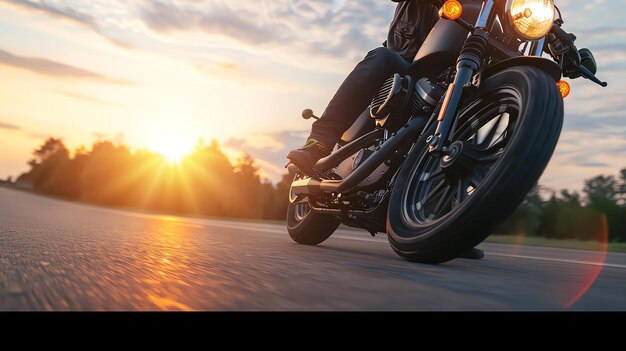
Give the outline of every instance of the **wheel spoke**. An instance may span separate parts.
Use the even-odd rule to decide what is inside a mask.
[[[483,172],[477,169],[474,169],[468,178],[469,184],[475,188],[479,186],[482,181],[486,176],[486,172]]]
[[[495,119],[488,123],[487,124],[491,124],[488,131],[482,140],[482,141],[478,140],[478,145],[482,147],[486,145],[487,146],[491,144],[500,124],[503,115],[501,114],[500,114],[497,119]],[[480,132],[480,128],[477,132],[477,140],[480,139],[478,135]],[[482,128],[487,127],[487,125],[486,125]]]
[[[485,163],[492,163],[498,160],[504,153],[504,149],[500,149],[486,156],[482,157],[481,157],[479,161]]]
[[[438,169],[429,175],[428,180],[432,180],[437,178],[445,176],[444,172],[442,168],[438,166],[437,168]]]
[[[503,147],[506,141],[506,139],[504,136],[504,134],[502,134],[494,143],[484,150],[488,152],[493,152],[495,149],[496,151]]]
[[[456,189],[456,193],[457,205],[458,206],[469,197],[467,191],[468,185],[466,181],[462,179],[458,181],[458,184]]]
[[[445,176],[444,172],[443,174],[443,168],[442,170],[440,166],[437,170],[431,173],[425,173],[420,177],[420,181],[423,182],[433,181],[438,178]]]
[[[444,179],[435,186],[422,201],[422,207],[424,207],[432,201],[435,197],[437,195],[442,191],[447,183],[445,179]]]
[[[497,122],[494,126],[490,131],[488,136],[483,141],[480,146],[485,149],[489,149],[493,147],[497,144],[502,141],[511,125],[510,124],[511,116],[509,112],[505,112],[498,118]]]
[[[449,207],[447,206],[451,206],[451,202],[454,196],[454,192],[450,186],[447,186],[438,203],[433,212],[433,216],[434,216],[433,220],[438,218],[442,216],[444,211]]]
[[[405,203],[403,209],[406,220],[416,226],[429,224],[442,220],[449,213],[461,210],[466,200],[479,196],[484,189],[487,179],[511,143],[511,139],[519,125],[519,102],[516,96],[504,90],[480,99],[463,109],[451,135],[450,145],[458,142],[463,143],[460,149],[462,153],[451,153],[445,162],[440,159],[424,158],[416,165],[420,169],[414,169],[408,193],[404,195]]]

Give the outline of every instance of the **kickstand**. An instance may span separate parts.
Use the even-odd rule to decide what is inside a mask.
[[[459,256],[459,258],[475,260],[481,260],[485,258],[485,254],[484,251],[477,248],[473,248],[467,252],[466,253]]]

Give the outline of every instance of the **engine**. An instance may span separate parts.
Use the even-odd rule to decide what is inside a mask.
[[[385,81],[385,82],[373,100],[370,107],[370,114],[372,118],[376,119],[379,126],[383,126],[391,131],[395,131],[402,127],[408,121],[410,117],[417,115],[431,114],[439,101],[445,92],[444,88],[431,82],[428,78],[422,78],[415,82],[413,78],[409,76],[402,77],[401,75],[397,74]]]

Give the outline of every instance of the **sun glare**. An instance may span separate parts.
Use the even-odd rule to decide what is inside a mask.
[[[161,136],[154,146],[151,147],[151,149],[167,158],[170,163],[179,163],[184,157],[190,153],[193,147],[193,142],[192,138],[187,137],[179,133],[172,132]]]

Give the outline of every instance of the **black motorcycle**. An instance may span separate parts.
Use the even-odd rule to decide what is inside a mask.
[[[316,164],[313,177],[304,176],[293,164],[288,168],[296,174],[291,186],[287,220],[289,235],[298,243],[315,246],[330,237],[340,224],[367,230],[373,235],[386,231],[391,247],[402,257],[411,261],[436,264],[448,261],[470,250],[488,237],[497,225],[513,213],[543,173],[553,153],[560,135],[564,116],[563,99],[569,92],[569,85],[560,79],[584,77],[602,86],[608,86],[596,78],[597,64],[589,49],[578,50],[574,44],[576,37],[561,28],[564,22],[560,11],[551,0],[463,0],[446,2],[439,13],[441,18],[416,56],[409,76],[394,75],[385,82],[369,107],[345,134],[333,153]],[[303,118],[314,117],[311,110],[304,110]],[[541,57],[545,51],[553,60]]]

